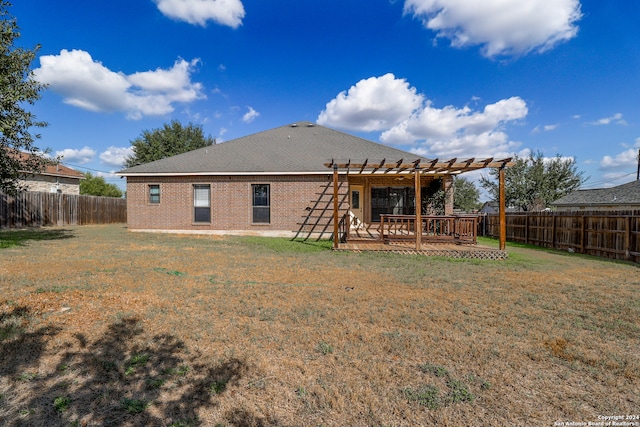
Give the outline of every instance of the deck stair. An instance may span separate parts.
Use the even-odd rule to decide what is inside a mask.
[[[292,240],[301,239],[305,241],[309,239],[314,235],[318,241],[326,236],[327,239],[333,235],[333,227],[329,228],[333,223],[333,211],[334,199],[333,182],[329,181],[326,185],[322,187],[322,191],[317,194],[317,199],[310,202],[310,205],[306,207],[306,215],[301,223],[297,223],[300,226]],[[341,182],[338,186],[338,207],[339,211],[345,211],[348,207],[348,191],[345,191],[349,183]]]

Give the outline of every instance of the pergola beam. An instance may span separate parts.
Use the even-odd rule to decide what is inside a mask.
[[[374,173],[379,169],[383,167],[385,163],[384,163],[386,159],[383,159],[378,166],[372,166],[373,169],[371,173]]]
[[[365,159],[365,160],[361,166],[360,169],[359,174],[362,174],[363,170],[366,168],[368,161],[368,159]]]
[[[400,159],[399,161],[394,164],[394,165],[387,168],[384,173],[386,174],[392,170],[396,169],[400,169],[403,161],[403,159]]]
[[[411,169],[419,168],[423,174],[455,174],[487,168],[499,168],[508,167],[513,165],[512,158],[508,158],[496,160],[493,158],[479,160],[472,158],[460,161],[455,158],[444,161],[440,161],[436,159],[426,162],[419,160],[412,162],[404,162],[402,158],[398,162],[388,163],[384,159],[378,163],[374,162],[369,163],[369,158],[360,163],[350,161],[338,162],[334,160],[325,164],[326,167],[331,168],[335,165],[341,170],[357,170],[359,174],[373,174],[382,169],[384,174],[394,171],[398,173]]]

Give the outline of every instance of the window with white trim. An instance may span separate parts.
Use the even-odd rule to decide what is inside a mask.
[[[252,184],[252,223],[270,223],[270,184]]]
[[[150,204],[159,204],[160,202],[160,185],[154,184],[148,186],[148,192],[149,190],[148,197],[149,195],[148,200]]]
[[[211,221],[210,187],[208,184],[195,184],[193,188],[194,216],[194,222],[201,223],[210,223]]]

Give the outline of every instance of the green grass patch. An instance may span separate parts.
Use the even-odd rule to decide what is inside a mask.
[[[327,355],[333,353],[334,349],[332,345],[323,341],[319,343],[317,347],[317,351],[324,355]]]
[[[446,397],[447,402],[456,403],[465,402],[469,402],[473,401],[474,397],[469,390],[468,386],[462,381],[450,378],[447,382],[447,386],[449,387],[449,391]]]
[[[419,369],[424,373],[430,373],[436,376],[437,377],[446,377],[450,374],[449,373],[447,369],[443,367],[429,363],[424,363],[426,364],[419,365]]]
[[[10,230],[0,231],[0,249],[4,249],[19,246],[24,246],[29,241],[39,241],[65,239],[74,237],[71,230],[61,229],[33,228],[35,229]]]
[[[167,381],[161,378],[152,378],[147,381],[147,387],[150,389],[157,389],[162,387],[166,382]]]
[[[209,389],[209,393],[213,395],[218,395],[225,391],[226,389],[227,383],[224,381],[214,381],[210,384]]]
[[[35,372],[22,372],[17,378],[18,381],[31,381],[37,378],[38,376],[39,375]]]
[[[303,253],[309,253],[327,251],[332,248],[332,241],[326,240],[322,240],[318,241],[314,240],[294,240],[287,238],[261,237],[252,236],[235,237],[234,239],[239,243],[256,248],[262,249],[268,252],[273,252],[290,254]]]
[[[125,369],[124,372],[125,376],[131,375],[135,373],[138,368],[143,366],[147,363],[149,359],[149,355],[145,353],[141,354],[135,354],[129,359],[125,365]]]
[[[62,413],[68,410],[71,400],[68,396],[59,396],[54,399],[53,405],[56,411],[60,413]]]
[[[146,410],[149,405],[149,403],[143,399],[135,399],[123,398],[121,401],[121,407],[127,412],[131,414],[137,414],[142,412]]]
[[[439,409],[443,404],[439,388],[429,384],[416,389],[412,388],[407,388],[403,389],[404,396],[410,401],[418,403],[420,405],[432,410]]]
[[[174,276],[183,276],[187,273],[179,272],[181,271],[170,270],[166,268],[154,268],[154,271],[163,273]]]
[[[64,291],[69,288],[66,286],[61,286],[53,285],[55,286],[43,287],[38,287],[35,291],[37,294],[50,292],[53,293],[60,293]]]
[[[164,375],[179,376],[183,376],[187,375],[190,371],[190,367],[186,365],[182,365],[175,368],[171,368],[167,369],[162,372]]]
[[[444,379],[447,391],[444,395],[440,395],[440,390],[436,385],[428,384],[417,389],[411,388],[407,388],[403,389],[404,396],[410,401],[415,402],[432,410],[458,403],[469,403],[474,400],[474,396],[471,392],[467,383],[452,377],[451,373],[444,367],[427,362],[418,366],[423,373]],[[490,388],[489,383],[473,375],[469,375],[468,379],[473,382],[479,382],[481,390],[486,390]]]

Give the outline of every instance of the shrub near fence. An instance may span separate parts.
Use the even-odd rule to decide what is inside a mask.
[[[121,223],[126,223],[126,199],[105,197],[38,192],[24,192],[12,197],[0,192],[0,228],[9,228],[98,224]]]
[[[640,262],[640,211],[592,211],[588,212],[554,212],[550,213],[540,212],[507,213],[506,218],[506,238],[510,241],[557,249],[571,250],[575,252],[610,258]],[[495,214],[481,216],[480,234],[495,237],[499,237],[499,216]]]

